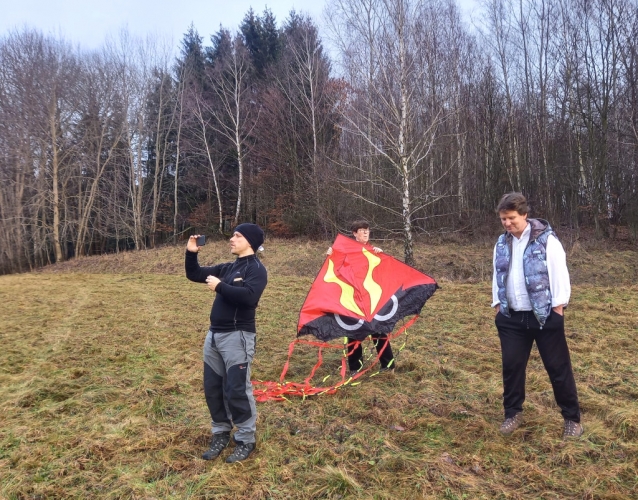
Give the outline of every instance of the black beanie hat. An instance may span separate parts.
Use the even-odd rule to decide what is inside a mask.
[[[246,238],[254,252],[257,252],[259,248],[260,248],[264,241],[264,232],[258,225],[250,223],[242,223],[236,227],[234,231],[239,233]]]

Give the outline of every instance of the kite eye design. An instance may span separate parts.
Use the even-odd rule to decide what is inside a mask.
[[[335,320],[340,327],[347,331],[355,331],[361,328],[364,323],[364,319],[359,319],[357,323],[351,324],[345,323],[339,314],[334,313]],[[375,320],[380,321],[386,321],[392,318],[396,313],[398,309],[398,300],[396,295],[392,295],[391,299],[392,303],[392,307],[389,313],[382,315],[377,313],[374,317]]]
[[[398,300],[396,296],[397,295],[392,295],[391,299],[393,303],[391,311],[387,314],[383,315],[377,314],[373,317],[378,321],[386,321],[393,317],[396,313],[398,309]]]
[[[348,324],[346,323],[342,320],[340,315],[334,312],[334,316],[336,321],[339,326],[345,330],[349,331],[353,331],[358,330],[362,326],[364,322],[363,319],[359,319],[357,323],[353,324]]]

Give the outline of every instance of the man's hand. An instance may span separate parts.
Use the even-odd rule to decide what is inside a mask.
[[[500,304],[497,304],[494,308],[496,312],[495,315],[499,315],[498,314],[500,311]]]
[[[197,238],[201,235],[191,235],[187,243],[187,250],[191,252],[197,253],[201,247],[197,246],[196,242]]]
[[[329,247],[326,253],[327,257],[328,256],[332,255],[333,252],[332,247]]]
[[[378,247],[373,247],[373,251],[375,254],[382,253],[383,253],[383,250]]]
[[[561,316],[565,315],[564,314],[564,306],[562,305],[554,307],[553,306],[552,310]]]
[[[211,291],[215,291],[216,287],[221,281],[220,279],[214,276],[209,276],[206,278],[206,282],[208,287]]]

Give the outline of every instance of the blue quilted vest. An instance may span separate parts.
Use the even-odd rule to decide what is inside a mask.
[[[546,249],[547,240],[550,234],[554,234],[552,228],[546,220],[540,219],[527,219],[531,226],[530,238],[523,255],[523,264],[526,287],[534,313],[542,328],[546,321],[551,311],[552,296],[547,268]],[[507,317],[511,316],[509,309],[506,291],[506,284],[510,266],[512,236],[507,232],[500,236],[496,244],[495,261],[496,276],[498,288],[498,297],[500,304],[500,312]]]

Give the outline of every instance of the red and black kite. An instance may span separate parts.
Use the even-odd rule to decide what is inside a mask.
[[[333,252],[326,260],[315,280],[301,309],[298,326],[298,336],[312,334],[323,342],[342,337],[346,337],[356,340],[364,340],[370,333],[387,334],[392,332],[397,322],[406,316],[419,314],[426,301],[432,296],[438,286],[434,279],[384,253],[375,254],[370,247],[339,234],[332,247]]]

